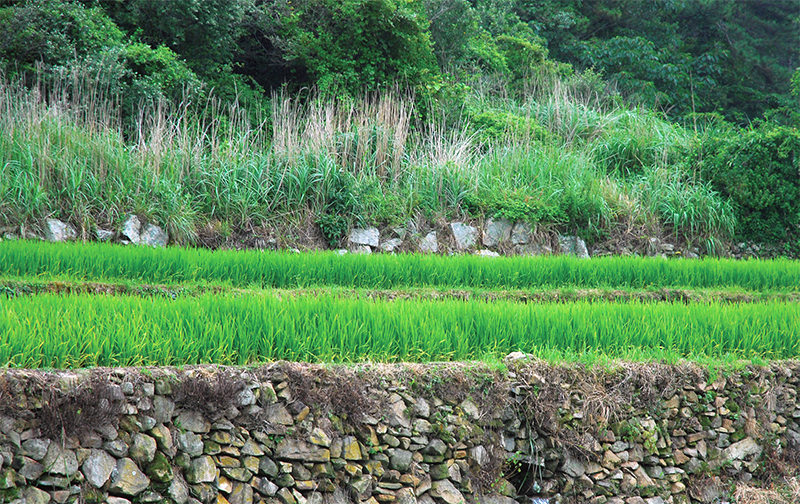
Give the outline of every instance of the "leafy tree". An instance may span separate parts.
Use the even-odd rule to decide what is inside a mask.
[[[300,75],[306,74],[322,91],[340,90],[352,94],[360,93],[365,88],[373,88],[401,81],[414,85],[422,84],[437,71],[425,20],[415,0],[298,0],[286,15],[277,45],[285,47],[284,59],[292,63]]]

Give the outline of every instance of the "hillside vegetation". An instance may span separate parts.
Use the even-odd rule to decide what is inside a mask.
[[[165,227],[176,244],[232,243],[244,235],[277,236],[289,246],[297,233],[318,236],[313,247],[338,247],[352,226],[436,226],[447,221],[502,217],[530,222],[540,233],[569,232],[610,250],[638,249],[653,236],[702,253],[725,254],[730,244],[756,242],[766,254],[797,254],[800,219],[800,163],[798,43],[798,7],[785,2],[632,2],[401,0],[184,2],[47,0],[14,2],[0,10],[0,225],[10,235],[36,234],[47,216],[70,221],[89,240],[97,229],[117,226],[131,212]]]

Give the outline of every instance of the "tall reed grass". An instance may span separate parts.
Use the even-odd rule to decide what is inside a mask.
[[[499,108],[502,117],[516,117],[527,125],[485,144],[477,139],[466,112],[456,122],[435,114],[418,114],[414,97],[397,89],[372,92],[357,100],[277,93],[271,97],[271,115],[255,119],[237,103],[223,103],[213,98],[198,104],[190,94],[178,103],[144,103],[130,123],[122,120],[118,98],[108,91],[101,76],[77,69],[60,80],[28,83],[0,78],[0,227],[34,227],[48,216],[70,220],[89,238],[96,227],[114,226],[132,212],[165,226],[178,244],[192,242],[200,225],[215,219],[241,227],[283,220],[289,215],[345,212],[348,222],[399,224],[422,213],[429,219],[464,217],[466,201],[513,188],[565,210],[552,224],[580,230],[589,220],[602,229],[621,221],[659,222],[683,241],[725,240],[733,224],[732,212],[714,191],[684,174],[678,155],[689,140],[688,132],[646,111],[630,111],[571,85],[549,84],[559,92],[548,94],[539,89],[519,101],[475,96],[471,102]],[[670,182],[649,193],[648,184],[630,185],[628,173],[651,177],[665,171]],[[692,207],[683,217],[669,210],[679,204]],[[335,206],[343,198],[352,203],[344,210]],[[620,197],[633,205],[619,205]]]
[[[97,244],[52,244],[18,241],[0,241],[0,275],[27,276],[63,275],[84,280],[134,280],[146,283],[219,282],[241,287],[253,286],[283,288],[330,286],[387,289],[402,287],[462,287],[496,289],[523,289],[549,287],[625,288],[738,288],[756,291],[796,291],[800,285],[800,262],[788,260],[757,260],[741,261],[718,259],[690,260],[668,260],[638,257],[600,257],[588,261],[569,256],[513,257],[489,259],[473,256],[444,257],[419,255],[375,256],[346,255],[324,252],[308,254],[250,251],[215,251],[175,248],[157,249]]]
[[[779,303],[744,305],[697,304],[610,304],[604,303],[532,304],[449,301],[374,301],[336,298],[324,296],[280,299],[270,296],[207,296],[173,300],[120,297],[47,295],[10,299],[0,303],[0,364],[15,367],[48,367],[63,368],[97,366],[175,365],[203,363],[245,364],[282,359],[318,362],[468,360],[498,357],[512,351],[521,351],[544,357],[569,355],[592,359],[617,358],[638,360],[719,359],[783,359],[800,357],[800,317],[795,305]]]

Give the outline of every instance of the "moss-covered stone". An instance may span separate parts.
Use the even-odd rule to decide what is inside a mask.
[[[152,480],[163,483],[170,482],[174,475],[172,467],[167,457],[160,452],[156,452],[153,461],[147,466],[146,473]]]

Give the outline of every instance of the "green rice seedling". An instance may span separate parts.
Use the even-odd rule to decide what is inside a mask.
[[[760,260],[740,261],[708,258],[703,260],[668,260],[639,257],[604,257],[584,260],[569,256],[510,257],[490,259],[473,256],[384,255],[368,256],[326,253],[296,254],[283,252],[237,251],[215,251],[174,248],[159,249],[92,243],[55,244],[21,241],[2,241],[0,245],[0,274],[17,276],[65,274],[89,280],[134,280],[151,283],[220,282],[239,287],[255,284],[263,287],[286,288],[326,286],[384,289],[403,287],[440,287],[494,289],[520,289],[576,287],[639,289],[658,288],[739,288],[751,291],[795,291],[800,283],[800,262],[788,260]]]
[[[55,367],[173,365],[203,363],[244,364],[282,359],[321,362],[440,360],[469,360],[499,357],[515,350],[540,356],[571,355],[581,358],[690,359],[783,359],[800,357],[800,317],[795,306],[778,302],[753,305],[605,303],[531,304],[446,301],[375,301],[327,296],[279,298],[268,296],[203,296],[179,299],[46,295],[5,300],[0,306],[0,363],[17,367]]]

